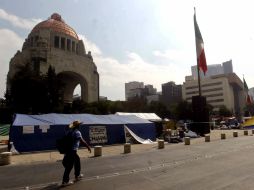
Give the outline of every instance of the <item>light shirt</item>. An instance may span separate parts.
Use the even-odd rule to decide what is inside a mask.
[[[77,129],[75,129],[72,134],[74,142],[73,143],[73,150],[78,150],[80,144],[80,140],[82,137],[82,136],[81,132]]]

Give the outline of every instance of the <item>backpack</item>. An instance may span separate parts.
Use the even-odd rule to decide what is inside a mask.
[[[56,147],[60,154],[65,154],[70,151],[72,150],[74,141],[73,138],[72,133],[70,132],[68,133],[64,136],[61,138],[56,140]]]

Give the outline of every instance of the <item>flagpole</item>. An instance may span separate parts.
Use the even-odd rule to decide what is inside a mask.
[[[202,95],[201,90],[200,74],[199,67],[198,56],[197,59],[197,67],[198,81],[199,92],[199,96],[201,96]],[[196,10],[194,6],[194,17],[196,17]],[[196,48],[197,46],[197,41],[195,38]]]
[[[197,65],[198,79],[199,92],[199,96],[203,95],[201,93],[201,87],[200,74],[199,68],[198,59],[197,60]]]

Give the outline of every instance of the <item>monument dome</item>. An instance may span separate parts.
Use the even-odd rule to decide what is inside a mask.
[[[78,36],[74,29],[67,24],[58,13],[53,13],[48,19],[37,24],[32,30],[23,44],[22,50],[17,52],[11,60],[7,77],[7,92],[11,90],[11,81],[12,79],[22,66],[29,64],[33,71],[39,75],[46,74],[50,66],[54,68],[58,78],[64,83],[65,88],[62,92],[62,98],[65,103],[72,103],[74,90],[78,84],[81,88],[81,99],[86,102],[94,102],[99,100],[99,75],[95,64],[92,57],[91,52],[86,52],[84,43]]]
[[[58,13],[53,13],[50,18],[46,20],[41,22],[34,27],[31,32],[32,33],[40,31],[38,30],[48,29],[53,30],[51,31],[57,32],[68,35],[74,38],[79,39],[77,34],[74,29],[67,25]]]

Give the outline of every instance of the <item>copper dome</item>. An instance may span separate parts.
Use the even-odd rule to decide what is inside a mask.
[[[75,38],[78,39],[78,35],[77,34],[71,27],[66,24],[59,14],[55,13],[51,15],[51,17],[47,20],[43,21],[38,24],[33,28],[31,33],[36,32],[42,29],[49,29],[54,31],[57,32],[65,34]]]

